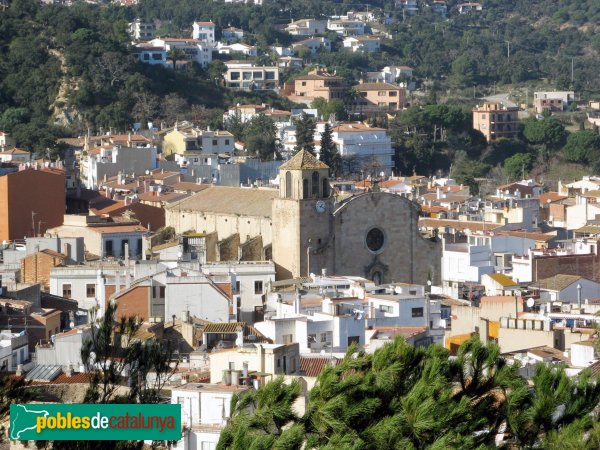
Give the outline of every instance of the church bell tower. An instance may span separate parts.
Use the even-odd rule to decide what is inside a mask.
[[[333,252],[332,237],[331,215],[333,204],[329,176],[329,167],[308,151],[302,150],[279,168],[279,178],[280,182],[279,197],[274,199],[272,210],[272,238],[273,259],[276,265],[277,277],[281,279],[307,276],[311,273],[320,273],[322,269],[328,269],[328,256]]]

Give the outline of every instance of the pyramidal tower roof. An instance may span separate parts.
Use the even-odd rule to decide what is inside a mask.
[[[303,149],[298,152],[289,160],[280,166],[280,170],[310,170],[329,169],[329,166],[324,163],[318,159],[310,152]]]

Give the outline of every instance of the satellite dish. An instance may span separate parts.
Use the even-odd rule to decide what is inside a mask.
[[[149,169],[148,171],[147,169],[145,172],[146,175],[149,175],[150,173]]]
[[[529,298],[526,303],[527,307],[532,308],[534,306],[535,302],[536,301],[532,298]]]
[[[178,252],[177,254],[178,258],[180,258],[184,255],[183,254],[182,252]]]
[[[70,325],[70,328],[74,328],[75,324],[72,320],[69,325]]]

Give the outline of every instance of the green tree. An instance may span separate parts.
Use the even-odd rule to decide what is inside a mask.
[[[524,122],[523,134],[525,138],[529,143],[540,146],[546,157],[549,152],[554,152],[561,148],[566,143],[567,133],[563,125],[559,122],[551,117],[548,117],[541,120],[533,119],[535,118],[529,119]]]
[[[330,167],[331,172],[335,178],[340,175],[342,162],[341,157],[338,151],[337,146],[332,139],[332,130],[330,124],[327,122],[321,135],[319,159]]]
[[[471,449],[494,448],[497,435],[503,430],[506,445],[511,448],[543,448],[556,443],[560,433],[572,442],[578,437],[587,445],[573,448],[592,448],[598,441],[598,421],[590,415],[600,400],[599,380],[586,371],[576,378],[568,378],[564,367],[539,364],[531,386],[519,376],[518,365],[510,364],[501,356],[499,347],[493,343],[483,344],[477,335],[459,347],[456,359],[450,359],[447,350],[437,345],[426,347],[411,347],[400,337],[371,354],[358,350],[356,346],[350,348],[340,364],[327,366],[321,373],[309,395],[306,412],[302,417],[296,417],[291,407],[298,395],[297,385],[286,386],[280,378],[255,392],[250,392],[235,400],[231,421],[222,433],[218,448],[235,450],[252,448],[287,449],[317,448],[322,449],[350,448],[358,450],[383,449],[443,449],[450,448]]]
[[[245,126],[244,137],[246,148],[250,154],[259,156],[262,161],[266,161],[280,158],[280,151],[277,136],[277,129],[272,119],[263,114],[259,114],[251,119]]]
[[[314,119],[306,114],[304,114],[295,122],[296,128],[296,140],[295,153],[303,149],[315,154],[314,141],[314,136],[316,127],[316,123]]]
[[[518,153],[506,159],[504,163],[504,170],[506,177],[512,180],[519,180],[526,174],[531,170],[533,163],[533,158],[531,154],[525,153]]]
[[[167,60],[171,60],[172,62],[173,70],[175,70],[177,61],[183,60],[185,57],[185,53],[181,49],[177,47],[173,47],[168,53],[167,56]]]
[[[598,160],[600,156],[600,135],[594,131],[588,130],[584,130],[569,134],[563,151],[564,157],[567,161],[586,164],[589,164]]]

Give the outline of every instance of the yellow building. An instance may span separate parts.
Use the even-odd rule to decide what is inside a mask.
[[[165,134],[162,143],[162,151],[165,156],[174,154],[183,155],[190,152],[202,152],[206,154],[229,153],[234,153],[234,136],[227,131],[215,130],[217,131],[205,130],[201,130],[191,127],[179,129],[176,126],[173,130]]]
[[[493,102],[486,102],[481,105],[477,105],[473,110],[473,128],[482,132],[488,142],[501,138],[506,138],[510,139],[516,137],[519,131],[518,120],[518,107],[507,107],[501,103]]]

